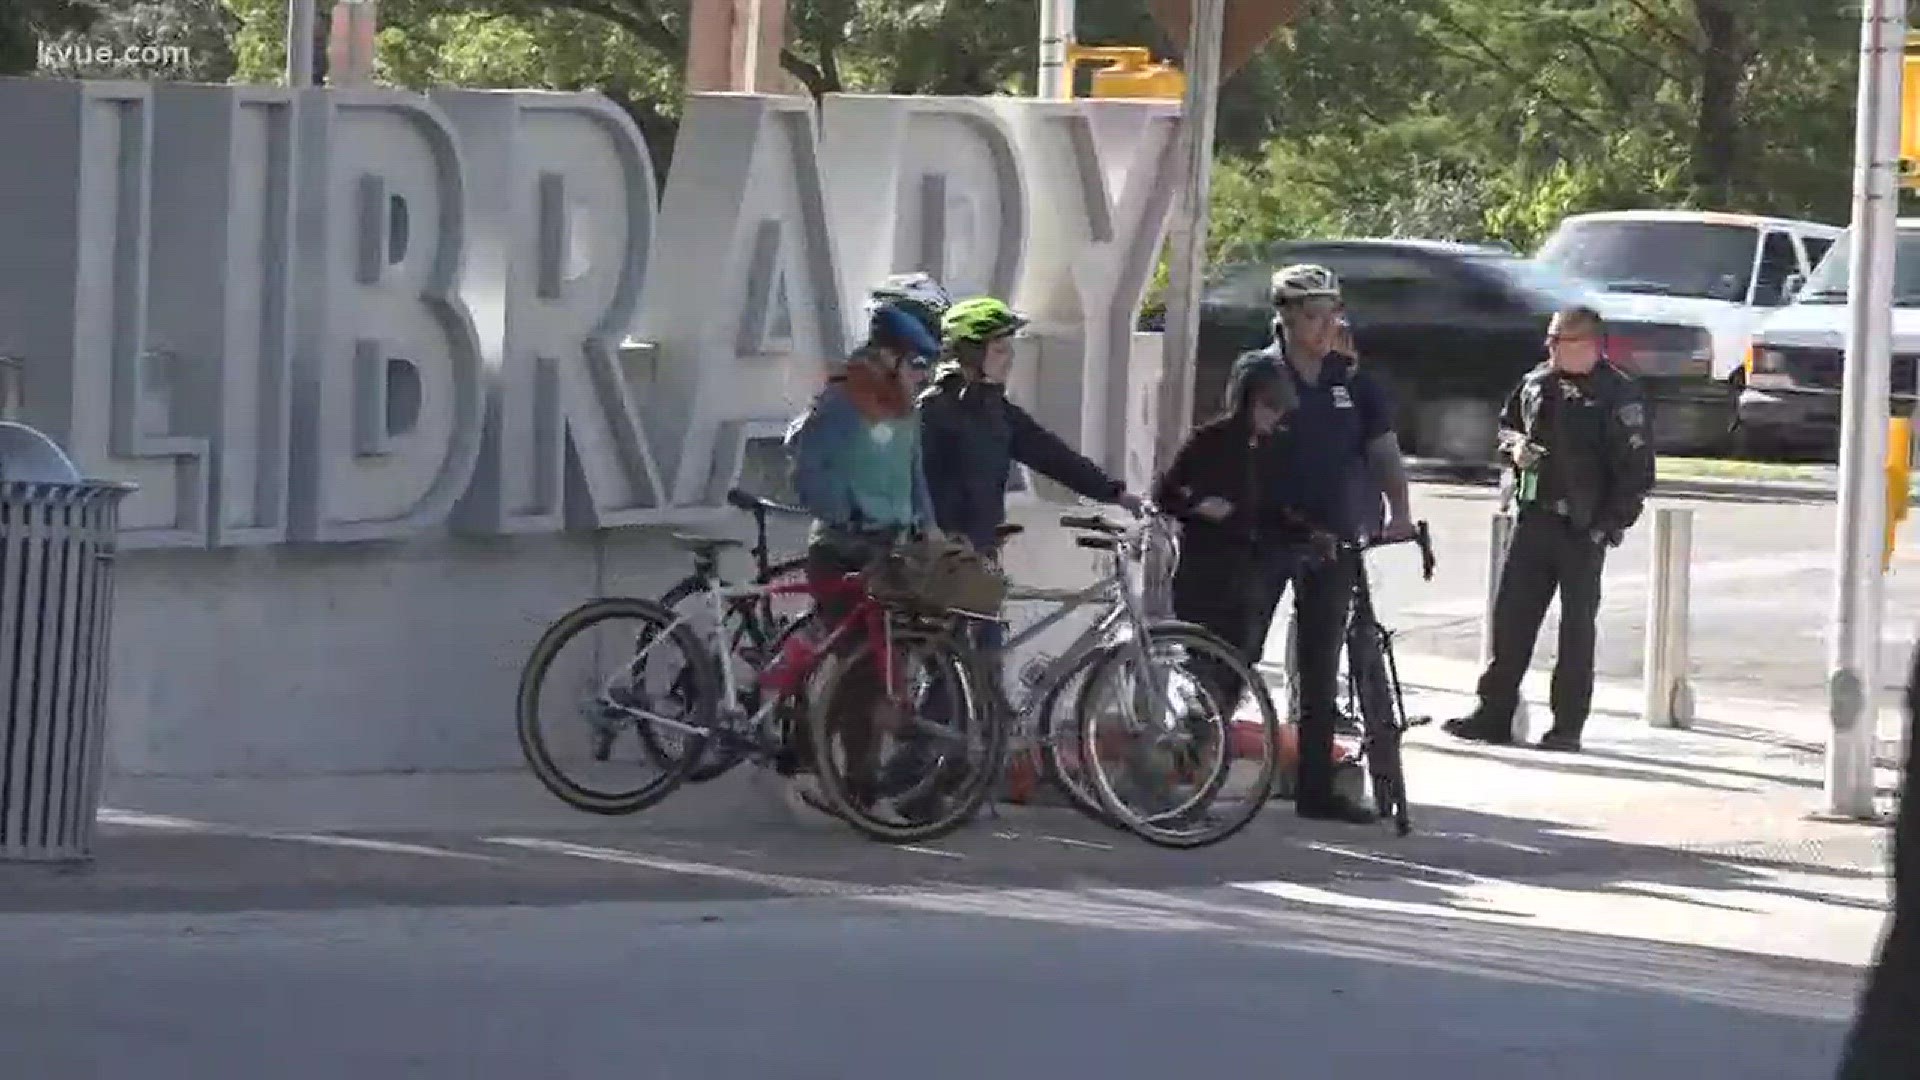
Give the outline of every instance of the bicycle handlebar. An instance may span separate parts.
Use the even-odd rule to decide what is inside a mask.
[[[1391,540],[1371,539],[1361,543],[1353,543],[1342,545],[1357,552],[1376,548],[1408,543],[1417,544],[1421,555],[1423,580],[1432,580],[1437,563],[1433,550],[1429,526],[1426,521],[1416,522],[1414,534],[1410,537]]]

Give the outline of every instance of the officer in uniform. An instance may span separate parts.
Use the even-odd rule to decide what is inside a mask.
[[[1276,489],[1261,493],[1292,526],[1271,537],[1273,544],[1243,584],[1261,638],[1289,584],[1294,590],[1298,679],[1300,687],[1298,812],[1302,817],[1362,824],[1372,820],[1372,810],[1336,796],[1333,785],[1332,749],[1337,718],[1338,668],[1354,585],[1350,561],[1309,555],[1324,536],[1353,541],[1373,528],[1361,506],[1356,476],[1365,472],[1390,509],[1376,535],[1386,540],[1413,536],[1406,471],[1392,423],[1393,407],[1383,387],[1336,347],[1343,307],[1338,278],[1325,267],[1305,264],[1283,267],[1273,275],[1270,296],[1276,311],[1274,344],[1237,360],[1231,383],[1248,376],[1260,364],[1277,368],[1276,397],[1285,415],[1274,472]]]
[[[1447,723],[1447,731],[1466,740],[1502,744],[1512,742],[1512,719],[1545,613],[1557,589],[1561,605],[1558,655],[1550,691],[1554,723],[1539,743],[1541,749],[1577,752],[1591,703],[1596,627],[1605,551],[1616,546],[1640,515],[1654,479],[1654,455],[1648,439],[1643,398],[1635,382],[1603,358],[1604,323],[1596,311],[1576,305],[1554,315],[1546,338],[1550,359],[1526,375],[1509,398],[1501,418],[1500,447],[1510,466],[1503,482],[1502,511],[1518,510],[1502,565],[1493,616],[1492,658],[1478,685],[1478,704],[1472,715]]]

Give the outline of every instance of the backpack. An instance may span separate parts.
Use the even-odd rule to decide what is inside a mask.
[[[964,541],[920,539],[899,545],[876,561],[866,572],[868,591],[883,603],[926,614],[943,615],[956,611],[987,617],[998,615],[1008,593],[1008,582],[1000,568]]]

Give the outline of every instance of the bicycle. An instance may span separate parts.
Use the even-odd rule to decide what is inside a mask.
[[[712,627],[705,636],[694,631],[690,617],[647,599],[620,597],[591,600],[556,620],[536,644],[522,673],[516,708],[519,742],[535,775],[552,794],[580,811],[629,815],[657,804],[688,780],[710,745],[719,759],[747,760],[790,777],[808,757],[830,810],[868,838],[901,842],[934,839],[966,824],[985,801],[998,777],[1006,739],[978,689],[978,663],[964,634],[954,632],[959,613],[920,614],[884,604],[869,594],[864,573],[797,582],[729,586],[718,578],[719,553],[742,545],[735,539],[676,536],[674,541],[690,552]],[[662,770],[658,779],[619,791],[599,790],[565,772],[539,726],[539,705],[562,648],[605,623],[625,618],[642,627],[611,638],[619,669],[577,707],[591,733],[594,762],[607,762],[621,730],[633,728],[644,745],[661,730],[679,739],[680,753],[646,752]],[[878,818],[871,790],[879,761],[867,752],[880,739],[912,733],[924,743],[963,743],[978,764],[956,785],[948,753],[938,753],[924,776],[889,797],[898,805],[931,793],[943,806],[937,816],[896,823]],[[797,595],[851,606],[825,635],[812,632],[814,618],[797,619],[783,629],[747,688],[737,676],[734,649],[725,636],[727,611],[768,598]],[[833,743],[839,698],[869,685],[883,688],[858,747],[850,746],[848,767],[837,765]],[[918,660],[934,670],[913,689],[942,688],[955,697],[942,707],[908,707],[904,674]],[[668,643],[683,657],[683,665],[658,690],[645,684],[644,666]],[[864,664],[878,669],[861,680],[847,678]]]
[[[1360,758],[1366,765],[1377,812],[1381,818],[1393,820],[1398,835],[1406,836],[1412,830],[1401,745],[1407,730],[1432,722],[1430,717],[1408,718],[1393,649],[1394,632],[1379,622],[1364,561],[1367,550],[1413,542],[1421,553],[1423,579],[1431,582],[1436,565],[1428,525],[1424,521],[1417,524],[1412,538],[1387,541],[1342,542],[1337,557],[1349,560],[1353,575],[1353,604],[1345,639],[1348,658],[1346,677],[1348,701],[1357,706],[1362,726]]]
[[[1175,540],[1171,520],[1149,509],[1136,526],[1119,525],[1098,516],[1063,516],[1060,524],[1077,532],[1077,547],[1109,553],[1108,569],[1098,581],[1081,590],[1013,589],[1008,598],[1056,603],[1055,611],[1008,640],[999,650],[1003,658],[1084,606],[1105,605],[1105,612],[1059,656],[1029,660],[1019,678],[1026,695],[1016,706],[999,677],[990,678],[996,704],[1009,719],[1002,725],[1023,753],[1038,752],[1042,774],[1079,809],[1106,824],[1117,825],[1158,846],[1196,848],[1220,842],[1250,825],[1266,800],[1253,797],[1239,813],[1222,817],[1211,812],[1228,782],[1235,762],[1234,709],[1220,699],[1250,687],[1263,721],[1256,791],[1270,790],[1277,765],[1278,716],[1263,680],[1227,642],[1195,624],[1148,618],[1142,598],[1154,582],[1135,588],[1129,570],[1170,565]],[[1164,787],[1142,792],[1140,782],[1116,783],[1103,752],[1125,746],[1128,770],[1175,772],[1192,787],[1180,800],[1142,812],[1129,805],[1123,792],[1164,796]],[[1057,729],[1057,706],[1069,686],[1083,676],[1073,707],[1074,726],[1066,738]],[[1119,706],[1122,729],[1110,736],[1099,729],[1109,712],[1100,707],[1108,692]],[[1213,751],[1200,769],[1194,755],[1210,741]],[[1079,770],[1067,766],[1063,747],[1070,744]],[[1072,775],[1085,771],[1093,783],[1082,787]],[[1139,715],[1152,709],[1152,721]]]
[[[779,597],[773,594],[736,598],[727,605],[725,613],[734,664],[749,697],[749,710],[757,708],[751,676],[771,657],[773,644],[787,627],[806,616],[806,610],[795,613],[777,611],[774,602]],[[796,583],[804,578],[806,567],[804,555],[773,562],[768,532],[769,516],[776,514],[804,519],[810,516],[804,509],[784,504],[735,488],[726,493],[727,505],[753,515],[755,540],[749,552],[754,568],[753,584]],[[718,575],[717,563],[703,569],[697,557],[693,570],[659,597],[659,604],[679,612],[684,605],[697,622],[709,613],[705,601],[706,580]],[[686,778],[691,783],[706,783],[728,773],[742,761],[741,755],[722,753],[721,748],[710,744]],[[644,747],[662,762],[678,753],[651,727],[638,730]]]

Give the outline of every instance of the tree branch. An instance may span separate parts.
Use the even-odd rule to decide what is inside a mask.
[[[812,96],[817,99],[828,93],[835,92],[840,88],[836,85],[830,85],[828,77],[820,68],[809,62],[789,48],[782,48],[779,58],[782,68],[804,84]]]
[[[1627,2],[1644,16],[1652,28],[1666,37],[1687,54],[1697,59],[1703,56],[1702,45],[1684,33],[1674,28],[1674,24],[1644,0],[1627,0]]]
[[[1563,114],[1578,127],[1595,136],[1601,136],[1605,133],[1577,109],[1544,87],[1537,81],[1518,71],[1483,39],[1448,15],[1435,11],[1434,18],[1472,44],[1481,55],[1475,56],[1464,53],[1442,41],[1434,42],[1438,47],[1467,62],[1490,64],[1511,82],[1530,91]]]
[[[544,0],[546,2],[533,4],[532,8],[563,8],[598,17],[628,31],[652,48],[669,55],[676,64],[684,64],[686,47],[681,37],[658,15],[648,14],[617,4],[615,0]],[[515,5],[527,11],[528,4]]]
[[[1612,77],[1607,65],[1603,64],[1592,43],[1585,35],[1575,34],[1572,39],[1573,44],[1585,56],[1596,79],[1612,99],[1616,108],[1623,113],[1630,113],[1632,109],[1632,98]]]

